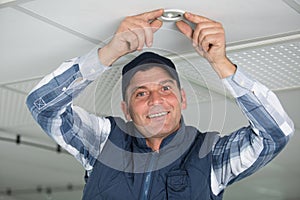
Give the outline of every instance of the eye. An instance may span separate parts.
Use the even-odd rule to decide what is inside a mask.
[[[136,93],[136,97],[142,97],[146,96],[147,93],[144,91],[140,92],[138,92]]]
[[[162,86],[162,91],[167,91],[171,90],[171,86]]]

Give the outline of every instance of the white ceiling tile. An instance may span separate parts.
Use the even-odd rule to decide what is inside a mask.
[[[62,1],[56,0],[52,1],[42,0],[24,3],[23,7],[48,18],[67,27],[71,28],[92,38],[98,39],[105,41],[111,37],[120,22],[125,16],[132,15],[158,8],[177,8],[183,10],[189,11],[203,15],[223,23],[227,34],[228,42],[244,40],[298,30],[300,25],[299,14],[280,0],[254,0],[250,3],[246,1],[238,1],[232,0],[226,1],[226,7],[221,0],[206,2],[188,0],[183,3],[169,0],[163,1],[159,1],[141,2],[137,0],[125,1],[113,0],[105,4],[101,1],[93,0],[66,0]],[[177,42],[177,38],[167,37],[170,42],[168,50],[177,50],[179,45],[171,45]],[[166,29],[171,26],[166,24]],[[158,43],[163,42],[163,40],[159,40]],[[266,12],[266,6],[269,10]],[[185,47],[180,49],[184,51]]]
[[[0,19],[1,33],[0,42],[1,44],[0,49],[1,55],[0,53],[1,64],[0,68],[1,72],[0,77],[0,82],[4,83],[27,79],[34,77],[38,77],[49,73],[56,68],[62,61],[82,54],[90,50],[94,46],[93,44],[57,28],[40,21],[25,14],[10,8],[0,9]]]

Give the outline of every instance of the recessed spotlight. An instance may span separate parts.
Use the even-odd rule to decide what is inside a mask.
[[[183,19],[184,18],[183,16],[185,12],[186,11],[184,11],[177,9],[165,9],[163,15],[158,19],[161,19],[163,21],[170,21],[168,22],[175,21],[173,22],[178,21],[179,21]]]

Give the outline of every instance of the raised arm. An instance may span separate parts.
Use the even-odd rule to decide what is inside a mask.
[[[45,132],[61,146],[74,156],[85,168],[87,170],[91,170],[94,163],[109,134],[110,130],[109,120],[104,118],[100,118],[88,113],[82,109],[73,105],[72,100],[97,77],[108,68],[102,65],[99,61],[97,48],[87,55],[69,60],[62,63],[60,67],[50,74],[43,78],[28,95],[26,103],[33,117]]]
[[[182,21],[177,22],[177,26],[181,32],[190,38],[196,51],[201,55],[206,58],[221,79],[227,88],[236,99],[239,106],[248,119],[250,123],[249,127],[242,128],[231,134],[222,138],[218,138],[213,148],[213,159],[211,175],[211,187],[214,194],[217,195],[223,191],[225,187],[232,183],[250,175],[265,165],[275,157],[284,147],[294,131],[294,125],[283,109],[276,95],[262,84],[250,78],[233,65],[226,56],[225,47],[225,37],[224,30],[221,24],[201,16],[189,13],[185,13],[185,18],[197,26],[194,30],[186,23]]]
[[[226,87],[236,99],[239,106],[249,121],[250,125],[240,129],[223,138],[219,138],[214,147],[213,153],[212,180],[214,193],[218,194],[227,186],[252,174],[268,163],[283,149],[294,132],[294,127],[293,123],[284,110],[275,94],[270,90],[260,83],[250,78],[238,69],[235,74],[223,80]]]
[[[151,46],[153,38],[153,33],[161,26],[161,22],[155,19],[164,13],[162,9],[153,11],[134,16],[127,17],[121,23],[116,33],[110,42],[102,48],[96,48],[85,56],[79,57],[66,61],[56,70],[42,79],[42,80],[28,95],[26,103],[33,117],[45,132],[61,146],[74,156],[87,170],[91,170],[109,135],[111,127],[110,121],[105,118],[101,118],[87,112],[81,108],[73,105],[73,99],[93,81],[112,65],[117,59],[126,54],[143,48],[144,44]]]

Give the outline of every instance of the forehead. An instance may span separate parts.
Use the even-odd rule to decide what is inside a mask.
[[[154,66],[149,69],[143,70],[141,70],[135,73],[131,80],[130,79],[129,87],[133,86],[137,86],[144,85],[152,83],[160,83],[161,81],[173,79],[169,73],[164,69],[163,68]]]

